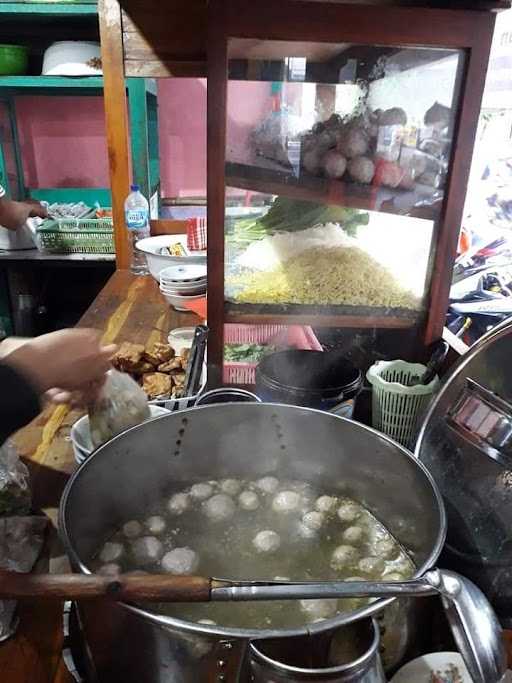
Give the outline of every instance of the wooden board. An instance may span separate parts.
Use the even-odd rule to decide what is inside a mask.
[[[129,341],[143,343],[165,339],[170,329],[198,324],[198,318],[192,313],[178,313],[169,307],[159,293],[157,284],[151,276],[137,277],[126,271],[117,270],[80,321],[79,325],[102,330],[105,342]],[[35,508],[43,509],[55,524],[58,504],[69,474],[76,469],[69,437],[70,426],[82,413],[62,407],[49,406],[29,425],[15,435],[14,442],[20,454],[29,467]],[[71,683],[60,658],[62,642],[62,603],[28,603],[20,611],[21,624],[15,637],[0,647],[0,679],[6,683]],[[56,566],[63,551],[56,543],[51,550],[51,562]]]

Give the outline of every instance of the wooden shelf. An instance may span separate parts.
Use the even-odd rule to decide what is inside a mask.
[[[275,195],[281,195],[297,199],[335,204],[350,208],[384,212],[399,215],[414,215],[417,211],[418,217],[436,221],[442,204],[441,197],[435,197],[435,204],[415,209],[418,202],[429,197],[433,202],[436,189],[419,186],[413,191],[397,190],[317,177],[304,174],[298,178],[286,169],[277,169],[275,165],[271,168],[228,162],[225,168],[225,180],[226,186]]]
[[[299,324],[317,327],[363,328],[368,329],[374,328],[381,329],[409,329],[421,323],[422,313],[403,309],[393,309],[387,313],[385,308],[379,309],[366,307],[346,306],[331,306],[325,307],[293,304],[288,306],[253,304],[234,304],[230,302],[225,302],[225,311],[224,322],[242,324]]]

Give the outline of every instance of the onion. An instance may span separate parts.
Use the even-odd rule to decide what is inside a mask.
[[[375,166],[372,160],[364,156],[358,156],[348,162],[348,171],[353,180],[365,184],[371,183],[375,172]]]
[[[302,159],[302,164],[305,169],[310,173],[314,175],[318,174],[321,169],[321,162],[322,152],[319,148],[315,147],[305,152]]]
[[[323,167],[326,175],[330,178],[341,178],[345,172],[347,166],[347,162],[344,156],[339,152],[335,150],[329,150],[325,155],[323,161]]]

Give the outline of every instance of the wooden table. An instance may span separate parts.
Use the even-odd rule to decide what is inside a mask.
[[[159,293],[157,284],[152,277],[137,277],[126,271],[116,271],[80,321],[79,325],[102,330],[105,342],[131,341],[146,344],[166,338],[168,331],[176,327],[196,325],[200,320],[194,313],[179,313],[170,308]],[[81,414],[64,406],[57,407],[49,406],[29,425],[16,434],[14,440],[20,454],[30,468],[34,503],[34,507],[42,509],[52,521],[47,557],[42,560],[42,569],[59,570],[68,566],[55,534],[56,518],[60,497],[69,475],[76,469],[69,437],[70,427]],[[62,635],[62,604],[54,602],[23,604],[20,608],[20,626],[15,637],[0,645],[0,681],[7,683],[72,683],[61,657]]]

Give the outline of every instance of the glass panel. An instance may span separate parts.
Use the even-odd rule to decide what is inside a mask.
[[[226,295],[227,321],[240,322],[287,322],[358,328],[409,328],[424,319],[436,230],[446,184],[464,53],[456,50],[415,49],[232,39],[229,44],[226,156]]]

